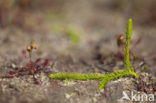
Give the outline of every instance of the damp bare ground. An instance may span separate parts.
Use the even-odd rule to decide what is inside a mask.
[[[74,4],[77,6],[71,7],[72,10],[65,9],[61,15],[55,14],[51,14],[45,10],[45,12],[35,12],[35,16],[32,12],[30,20],[32,19],[29,23],[38,26],[33,26],[33,29],[20,28],[16,27],[11,27],[3,29],[0,29],[0,103],[134,103],[131,101],[121,101],[122,93],[124,91],[128,92],[132,91],[137,92],[143,92],[149,94],[156,94],[156,72],[155,70],[156,66],[155,61],[156,63],[156,39],[154,26],[150,28],[142,27],[139,25],[134,26],[134,30],[131,44],[135,46],[131,49],[137,58],[134,58],[134,55],[131,55],[131,62],[133,69],[141,76],[138,80],[128,77],[119,79],[108,83],[103,90],[99,91],[98,88],[99,81],[80,81],[58,80],[53,80],[48,77],[49,73],[62,72],[91,73],[106,73],[118,69],[125,69],[123,63],[122,53],[118,47],[116,41],[117,40],[116,35],[125,33],[126,21],[121,13],[118,13],[111,11],[101,9],[95,6],[98,9],[94,9],[94,3],[83,2],[83,5]],[[45,59],[48,60],[46,67],[33,75],[28,73],[20,75],[16,75],[20,72],[23,69],[29,61],[29,58],[25,58],[22,52],[33,40],[37,45],[37,49],[32,54],[32,60],[34,61],[41,57],[43,63]],[[70,30],[79,35],[78,40],[73,39],[68,34]],[[33,20],[38,20],[39,18],[40,24],[36,24]],[[141,42],[136,45],[136,40],[137,42],[141,36]],[[77,14],[73,10],[77,10],[77,8],[81,8]],[[96,15],[92,14],[93,10],[97,13]],[[44,64],[37,64],[42,67]],[[85,12],[83,8],[87,8]],[[32,27],[28,25],[28,28]],[[66,6],[71,5],[72,3]]]

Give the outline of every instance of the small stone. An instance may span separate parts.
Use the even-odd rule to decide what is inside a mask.
[[[93,101],[93,103],[96,103],[97,101],[97,100],[94,96]]]
[[[15,64],[11,64],[11,68],[16,68],[16,65]]]
[[[68,100],[71,96],[71,95],[67,93],[65,93],[65,96]]]
[[[77,83],[73,82],[75,81],[70,80],[63,80],[65,81],[61,84],[64,86],[72,86]]]

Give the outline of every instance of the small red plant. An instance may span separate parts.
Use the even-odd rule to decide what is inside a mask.
[[[33,56],[33,52],[36,48],[37,50],[36,44],[34,43],[30,43],[32,44],[28,46],[27,45],[26,50],[22,50],[22,55],[23,53],[24,58],[28,58],[28,61],[22,68],[20,67],[13,68],[15,69],[13,70],[8,73],[9,75],[10,76],[5,76],[5,78],[13,78],[15,76],[17,77],[27,75],[33,75],[34,79],[34,84],[40,84],[40,82],[35,78],[35,74],[41,72],[47,73],[51,73],[51,71],[47,71],[45,70],[49,63],[49,59],[46,59],[42,62],[41,63],[42,59],[41,58],[37,58],[37,59],[33,61],[32,56]]]
[[[31,45],[30,46],[26,46],[28,47],[26,48],[29,55],[29,61],[25,66],[24,68],[30,72],[28,73],[31,73],[34,77],[34,73],[38,70],[36,69],[36,65],[32,60],[32,53],[35,48],[36,50],[36,46],[35,43],[31,43]]]
[[[49,59],[45,59],[44,63],[42,65],[44,69],[49,63]]]
[[[114,56],[118,59],[123,59],[124,55],[124,48],[126,41],[125,43],[125,39],[123,35],[124,34],[119,34],[119,36],[118,34],[116,38],[118,49],[118,51],[116,55]],[[133,48],[141,42],[141,37],[139,38],[135,41],[132,41],[132,47],[131,47],[129,52],[132,57],[133,55],[133,59],[134,59],[137,60],[135,59],[139,60],[143,60],[142,56],[134,54],[132,50]]]
[[[123,34],[118,34],[116,37],[116,43],[118,48],[116,49],[118,49],[116,53],[114,53],[114,52],[108,55],[104,55],[101,51],[101,47],[99,46],[100,44],[97,46],[96,46],[95,50],[96,48],[95,54],[96,52],[95,56],[95,60],[96,59],[98,60],[100,64],[105,64],[103,63],[108,64],[110,63],[106,60],[111,58],[113,62],[112,63],[112,64],[116,63],[113,61],[123,60],[124,56],[124,48],[126,44],[126,39]],[[143,61],[141,60],[145,59],[140,55],[133,53],[133,51],[132,51],[136,45],[138,45],[141,41],[141,37],[136,40],[134,41],[131,41],[132,45],[129,51],[130,57],[131,57],[130,59],[134,61],[139,60]]]
[[[22,50],[22,53],[25,58],[26,58],[26,51],[24,50]]]

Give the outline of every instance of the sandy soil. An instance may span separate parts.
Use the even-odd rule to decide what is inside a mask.
[[[129,101],[124,101],[122,102],[119,100],[122,96],[122,91],[142,91],[138,89],[139,81],[129,77],[116,80],[108,83],[103,90],[99,91],[98,88],[99,81],[79,81],[57,80],[53,80],[48,77],[48,73],[41,72],[35,74],[35,79],[36,77],[40,84],[34,84],[34,80],[32,75],[27,75],[10,78],[6,78],[9,74],[10,71],[15,71],[15,68],[19,68],[24,66],[29,62],[28,58],[24,58],[22,54],[22,50],[33,41],[37,44],[37,49],[33,53],[32,58],[34,61],[38,58],[49,59],[49,65],[44,69],[54,72],[65,72],[88,73],[103,73],[110,72],[117,69],[123,68],[123,60],[121,59],[114,60],[114,55],[117,54],[118,48],[116,42],[116,35],[119,34],[125,33],[125,29],[126,23],[129,17],[126,17],[123,13],[114,11],[108,1],[91,2],[80,0],[78,3],[70,2],[63,6],[64,11],[59,14],[54,13],[50,15],[50,10],[38,11],[40,10],[35,10],[30,13],[31,17],[27,19],[31,20],[27,23],[33,24],[25,27],[27,28],[9,27],[4,29],[0,29],[0,103],[132,103]],[[156,41],[156,31],[154,26],[149,27],[141,26],[135,23],[134,24],[133,34],[132,41],[135,41],[141,37],[141,42],[132,49],[135,54],[144,58],[144,60],[138,60],[134,62],[131,60],[133,66],[139,75],[142,75],[142,79],[145,83],[154,86],[150,88],[155,88],[156,82],[155,75],[156,77],[156,47],[155,49]],[[72,44],[66,32],[67,28],[71,28],[80,35],[80,40],[77,44]],[[151,90],[149,88],[151,87],[145,87],[149,93],[156,93],[155,89]],[[102,54],[105,58],[97,59],[98,52]],[[99,5],[103,3],[105,5],[103,8]],[[29,29],[34,24],[33,29]],[[143,68],[147,65],[147,69]]]

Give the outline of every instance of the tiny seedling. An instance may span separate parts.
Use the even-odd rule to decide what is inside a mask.
[[[33,75],[34,80],[34,84],[39,84],[39,83],[35,77],[35,74],[38,73],[43,72],[49,75],[51,72],[52,71],[47,70],[46,67],[49,63],[49,59],[45,59],[42,63],[42,59],[40,58],[35,59],[37,60],[33,60],[33,52],[35,48],[36,50],[36,44],[34,43],[30,43],[32,44],[28,46],[27,45],[26,50],[22,50],[22,53],[25,58],[29,57],[28,58],[28,62],[22,67],[17,67],[13,68],[13,70],[8,73],[9,75],[10,76],[5,76],[5,78],[12,78],[16,76],[17,77],[31,74],[32,75]],[[28,53],[28,57],[27,55]]]
[[[125,70],[121,69],[120,70],[116,70],[110,73],[100,74],[102,73],[91,73],[87,74],[73,73],[58,73],[50,74],[49,77],[53,79],[66,79],[81,80],[99,80],[100,82],[99,86],[99,90],[101,90],[106,84],[108,82],[112,80],[127,76],[131,76],[137,78],[138,78],[137,74],[134,72],[133,67],[132,69],[130,64],[129,57],[129,49],[130,41],[132,33],[132,19],[129,19],[127,26],[126,33],[126,39],[124,53],[124,65],[126,69]]]
[[[28,47],[26,48],[29,55],[29,62],[24,66],[24,70],[25,69],[30,72],[28,73],[31,74],[34,76],[35,73],[38,72],[42,71],[42,69],[44,73],[45,71],[46,73],[45,68],[49,63],[49,59],[45,59],[43,63],[41,63],[41,58],[37,58],[34,62],[32,59],[32,53],[35,48],[36,50],[36,44],[35,43],[31,43],[31,45],[30,46],[26,46]],[[26,56],[26,52],[23,52],[22,50],[22,52],[24,56],[25,58]]]
[[[35,43],[31,43],[31,45],[30,46],[26,46],[28,47],[26,48],[29,55],[29,61],[26,65],[25,67],[29,72],[30,73],[34,76],[34,74],[37,70],[35,63],[32,61],[32,53],[35,48],[36,50],[36,46]]]

